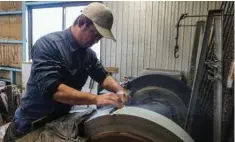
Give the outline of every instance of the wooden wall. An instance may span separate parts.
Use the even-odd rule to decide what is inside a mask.
[[[0,18],[0,40],[22,40],[22,16],[20,15],[1,15]],[[22,44],[6,44],[0,43],[0,66],[12,67],[16,67],[21,68],[22,58]],[[20,1],[4,1],[0,2],[0,12],[9,11],[17,11],[22,9],[22,2]],[[8,78],[10,72],[6,72],[0,71],[0,77]],[[18,80],[21,80],[20,74],[17,74],[17,82],[22,82]]]

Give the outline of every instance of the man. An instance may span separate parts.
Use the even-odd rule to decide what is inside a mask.
[[[84,9],[82,14],[78,17],[70,28],[63,31],[49,34],[42,37],[36,42],[31,51],[32,65],[31,73],[27,85],[27,89],[20,106],[16,111],[12,122],[8,129],[4,138],[4,141],[14,141],[18,138],[26,134],[32,130],[32,123],[46,116],[53,116],[53,119],[60,117],[68,113],[72,105],[89,105],[94,104],[98,106],[109,105],[113,105],[118,108],[123,107],[123,102],[127,99],[124,90],[112,77],[108,76],[106,71],[97,58],[94,52],[89,48],[103,37],[115,40],[112,33],[110,32],[113,22],[113,16],[109,8],[100,3],[91,3]],[[87,80],[88,74],[104,88],[113,92],[115,92],[101,95],[96,95],[89,93],[80,91]]]

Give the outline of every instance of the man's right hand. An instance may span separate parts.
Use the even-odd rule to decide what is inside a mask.
[[[122,101],[116,94],[112,93],[105,93],[107,94],[98,95],[94,98],[96,99],[94,100],[96,105],[99,106],[109,105],[113,105],[118,108],[122,108],[124,106]]]

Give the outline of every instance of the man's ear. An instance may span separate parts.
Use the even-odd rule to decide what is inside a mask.
[[[79,25],[81,26],[78,25],[80,29],[83,31],[87,28],[86,25],[87,24],[82,24],[84,25]]]
[[[76,25],[80,28],[83,28],[81,27],[85,24],[83,23],[81,23]]]
[[[86,24],[84,24],[79,28],[83,31],[85,31],[89,30],[89,28]]]

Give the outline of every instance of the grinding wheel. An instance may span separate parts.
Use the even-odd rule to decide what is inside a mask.
[[[85,132],[90,142],[131,142],[193,142],[193,139],[179,126],[171,120],[164,116],[160,114],[146,109],[135,107],[129,107],[129,106],[119,110],[113,115],[109,114],[110,109],[100,110],[88,119],[85,123]]]
[[[190,98],[190,92],[191,92],[190,88],[181,81],[172,77],[166,75],[154,74],[150,74],[152,75],[147,75],[141,76],[129,82],[128,89],[129,89],[131,98],[127,104],[128,106],[132,106],[139,107],[154,111],[154,112],[159,113],[170,119],[176,123],[183,128],[184,128],[187,111]]]

